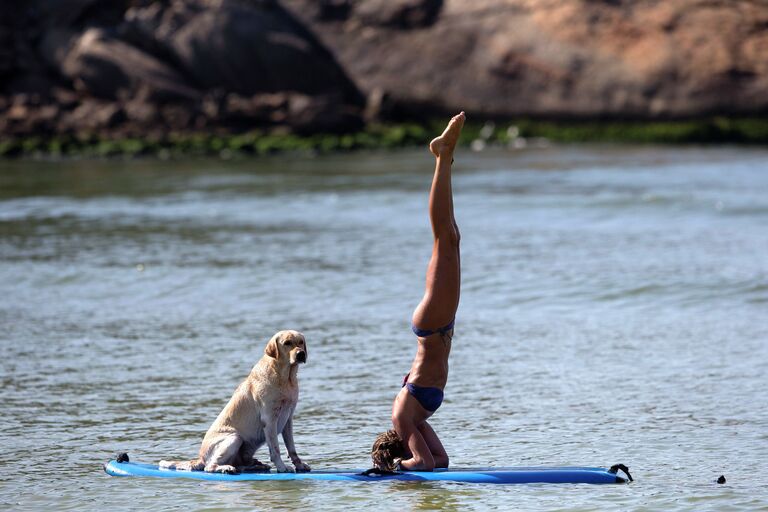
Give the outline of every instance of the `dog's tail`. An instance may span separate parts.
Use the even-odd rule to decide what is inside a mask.
[[[164,469],[173,469],[181,471],[201,471],[204,469],[205,465],[204,461],[200,458],[192,460],[186,461],[171,461],[161,460],[159,463],[159,468]]]

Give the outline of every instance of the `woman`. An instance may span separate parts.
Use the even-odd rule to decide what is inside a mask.
[[[465,120],[466,115],[462,112],[451,120],[442,134],[430,143],[429,148],[437,160],[429,200],[429,212],[434,239],[432,255],[427,269],[425,295],[413,313],[412,328],[418,339],[418,349],[410,370],[404,379],[402,388],[394,400],[392,412],[393,429],[378,436],[372,450],[372,457],[375,468],[384,471],[394,471],[400,458],[399,467],[405,470],[429,471],[448,467],[448,456],[438,437],[427,421],[442,403],[448,372],[448,361],[454,324],[460,293],[460,275],[459,230],[454,218],[451,178],[451,167],[455,147]]]

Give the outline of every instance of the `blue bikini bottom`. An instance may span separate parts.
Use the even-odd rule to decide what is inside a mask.
[[[440,388],[420,386],[412,383],[406,382],[410,374],[404,376],[403,385],[408,391],[420,404],[423,408],[430,412],[434,412],[441,406],[444,396],[444,392]]]

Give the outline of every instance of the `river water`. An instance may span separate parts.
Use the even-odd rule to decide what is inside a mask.
[[[311,509],[444,510],[558,509],[563,510],[768,510],[768,151],[759,148],[553,147],[541,149],[458,154],[454,182],[456,216],[462,232],[463,285],[445,404],[431,420],[456,466],[575,465],[629,464],[636,482],[625,486],[279,482],[223,483],[107,477],[100,465],[120,450],[138,461],[193,457],[208,426],[278,329],[294,328],[306,333],[309,359],[300,371],[301,397],[295,419],[297,450],[313,468],[365,468],[374,435],[388,427],[390,405],[417,346],[409,328],[410,313],[420,298],[431,245],[426,206],[432,163],[426,151],[236,161],[0,162],[0,376],[2,400],[0,506],[13,509],[307,510]]]

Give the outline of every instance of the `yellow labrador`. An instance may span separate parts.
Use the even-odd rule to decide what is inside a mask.
[[[296,451],[293,438],[292,418],[298,399],[299,390],[297,376],[298,364],[307,362],[307,350],[304,336],[297,331],[287,330],[276,333],[266,345],[265,354],[253,368],[245,381],[240,384],[227,404],[206,433],[197,459],[189,461],[160,461],[160,467],[170,469],[227,473],[269,470],[269,466],[258,461],[253,455],[265,442],[269,448],[270,458],[278,472],[292,472],[282,460],[278,443],[278,434],[282,434],[283,440],[296,472],[309,472],[311,467],[301,461]]]

